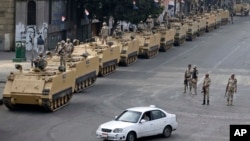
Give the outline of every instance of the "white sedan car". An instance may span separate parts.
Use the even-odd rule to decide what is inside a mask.
[[[119,140],[134,141],[138,138],[155,135],[162,134],[164,138],[165,137],[170,137],[172,132],[172,131],[176,130],[178,125],[176,117],[176,115],[168,113],[165,111],[161,109],[154,106],[151,106],[147,107],[138,107],[130,108],[126,110],[123,112],[112,121],[110,121],[100,125],[97,130],[96,133],[97,138],[105,140],[115,140],[115,141]]]

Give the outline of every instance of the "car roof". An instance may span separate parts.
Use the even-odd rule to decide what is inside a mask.
[[[135,107],[129,108],[126,110],[133,111],[144,112],[154,110],[162,110],[162,109],[152,106],[146,106],[142,107]]]

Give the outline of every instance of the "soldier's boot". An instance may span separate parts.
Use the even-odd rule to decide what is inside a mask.
[[[203,104],[201,105],[205,105],[205,100],[203,100]]]
[[[231,100],[230,105],[233,106],[233,100]]]
[[[209,105],[209,100],[207,100],[207,105]]]

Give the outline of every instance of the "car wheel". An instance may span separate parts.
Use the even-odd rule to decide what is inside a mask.
[[[127,136],[126,141],[136,141],[136,137],[135,133],[131,132],[129,132]]]
[[[169,126],[166,126],[163,131],[163,137],[167,138],[171,136],[172,130],[173,129]]]

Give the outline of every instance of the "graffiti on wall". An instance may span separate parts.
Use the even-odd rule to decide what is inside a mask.
[[[27,51],[31,51],[32,49],[38,52],[37,44],[37,40],[40,35],[44,41],[45,45],[47,43],[48,25],[47,23],[43,23],[43,24],[39,26],[33,25],[25,26],[24,24],[20,23],[19,22],[16,26],[16,34],[15,41],[20,41],[25,42],[25,47]]]

